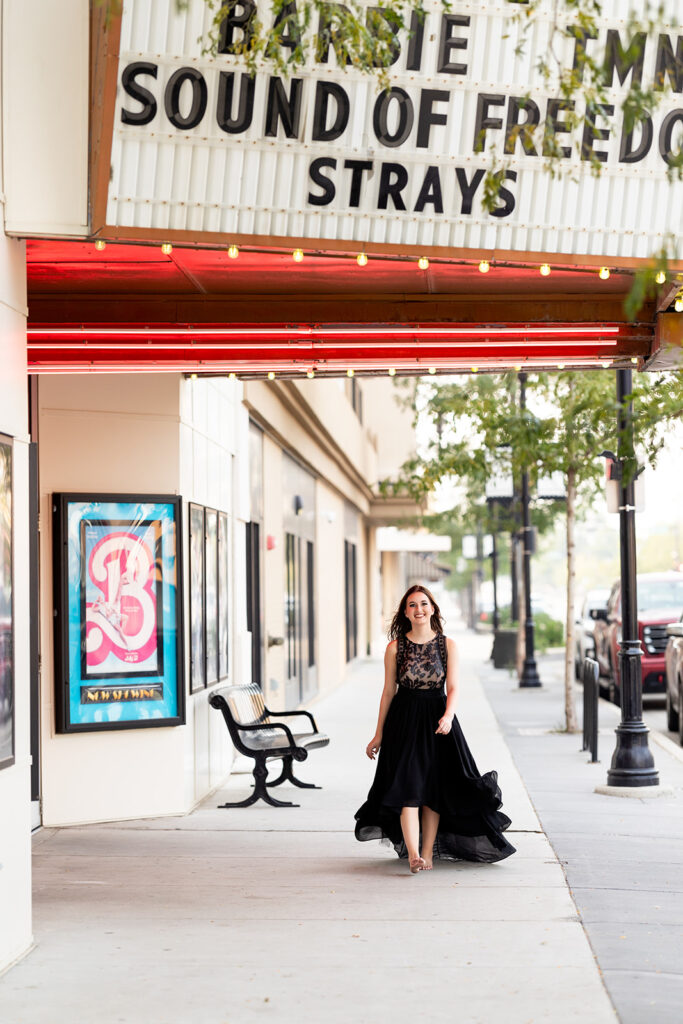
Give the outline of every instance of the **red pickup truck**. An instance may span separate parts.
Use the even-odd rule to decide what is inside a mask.
[[[640,574],[637,577],[638,635],[642,649],[642,678],[644,694],[664,693],[666,688],[666,673],[665,652],[668,639],[666,626],[680,619],[683,609],[683,572],[672,572]],[[620,704],[621,683],[618,654],[622,623],[621,612],[621,587],[619,581],[613,585],[605,611],[596,612],[595,635],[596,655],[600,670],[601,684],[608,687],[610,699],[615,703]]]

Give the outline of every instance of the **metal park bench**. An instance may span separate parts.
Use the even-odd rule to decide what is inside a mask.
[[[279,801],[270,795],[267,788],[288,781],[301,788],[321,788],[295,778],[292,769],[293,761],[305,761],[309,751],[329,744],[329,737],[319,731],[313,715],[305,710],[271,712],[265,705],[261,689],[255,684],[229,686],[216,691],[208,698],[211,706],[222,713],[235,748],[242,754],[255,760],[253,772],[255,784],[252,794],[246,800],[218,805],[223,808],[248,806],[261,799],[274,806],[300,806],[291,802]],[[295,716],[304,716],[309,719],[313,731],[304,733],[293,733],[288,726],[276,720]],[[267,782],[267,761],[282,758],[282,771],[275,780]]]

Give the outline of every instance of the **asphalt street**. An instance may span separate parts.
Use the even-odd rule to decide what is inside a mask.
[[[662,784],[674,788],[671,794],[649,799],[597,795],[594,786],[604,783],[615,743],[614,730],[620,719],[620,710],[605,700],[600,700],[599,764],[589,764],[589,755],[581,750],[580,736],[563,733],[563,657],[558,654],[537,659],[542,688],[521,690],[511,674],[482,665],[480,677],[545,832],[560,861],[611,998],[622,1024],[678,1024],[683,1018],[683,897],[682,846],[683,751],[666,727],[665,714],[660,700],[648,698],[644,718],[651,731],[650,744]],[[577,687],[577,701],[580,715],[582,688]],[[587,1005],[586,1020],[592,1019]]]

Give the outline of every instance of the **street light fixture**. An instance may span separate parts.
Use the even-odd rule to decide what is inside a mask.
[[[638,636],[636,573],[635,498],[635,474],[627,472],[633,434],[632,385],[632,370],[620,368],[617,372],[617,391],[620,457],[615,463],[620,486],[619,495],[622,631],[618,654],[621,682],[621,720],[616,732],[616,744],[607,778],[607,785],[611,787],[642,787],[659,785],[659,778],[648,743],[648,730],[642,719],[642,681],[641,646]]]
[[[530,518],[529,475],[527,468],[522,472],[521,485],[523,564],[523,570],[525,595],[525,655],[521,677],[519,683],[520,688],[538,687],[542,685],[537,669],[534,653],[534,623],[532,614],[531,595],[531,558],[532,530]],[[520,385],[520,407],[523,411],[526,407],[526,384],[527,376],[526,372],[519,372],[518,377]]]

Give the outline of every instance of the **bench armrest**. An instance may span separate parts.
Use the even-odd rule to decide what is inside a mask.
[[[265,712],[266,714],[275,718],[295,716],[305,716],[310,720],[314,733],[319,732],[316,722],[312,714],[306,710],[284,711],[280,712],[272,711],[266,707]]]
[[[255,732],[273,729],[275,728],[283,730],[291,747],[296,750],[296,744],[292,733],[286,725],[279,723],[265,723],[246,725],[235,723],[236,728],[240,731],[248,731]]]

